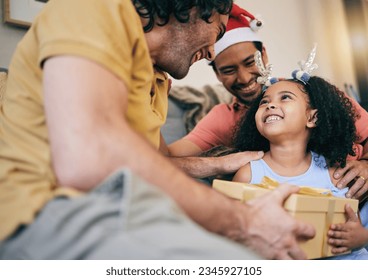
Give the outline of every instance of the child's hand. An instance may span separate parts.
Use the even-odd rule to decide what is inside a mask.
[[[345,212],[347,219],[346,223],[340,224],[332,224],[328,233],[328,244],[332,246],[332,253],[337,254],[343,253],[347,251],[352,249],[357,248],[364,246],[367,242],[368,236],[368,230],[364,228],[361,224],[359,219],[348,203],[345,207]]]

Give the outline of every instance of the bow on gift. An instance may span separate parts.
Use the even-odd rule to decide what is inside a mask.
[[[319,196],[328,197],[333,196],[330,190],[321,188],[313,188],[305,186],[300,186],[300,191],[299,189],[298,194],[314,196]],[[253,184],[256,186],[263,188],[272,190],[276,188],[281,184],[276,181],[266,176],[264,176],[260,184]]]

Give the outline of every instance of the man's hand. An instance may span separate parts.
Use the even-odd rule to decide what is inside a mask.
[[[328,243],[333,247],[331,251],[335,254],[340,254],[352,249],[358,248],[364,246],[368,241],[368,230],[363,227],[360,222],[357,216],[350,206],[347,204],[345,207],[345,212],[347,219],[347,223],[337,224],[332,224],[328,233]]]
[[[192,177],[197,178],[202,178],[219,175],[235,173],[240,167],[249,163],[250,161],[257,160],[263,157],[264,153],[262,152],[238,152],[240,153],[235,153],[224,156],[214,157],[202,157],[204,156],[196,157],[170,157],[171,160],[186,173]]]
[[[234,173],[240,169],[240,168],[251,161],[257,160],[262,158],[265,154],[261,151],[257,152],[240,152],[222,156],[218,158],[219,162],[219,168],[217,171],[218,174],[229,174]]]
[[[305,259],[308,258],[298,245],[298,241],[307,240],[314,237],[315,231],[312,225],[301,222],[296,220],[286,212],[282,205],[289,195],[298,191],[297,187],[284,184],[268,194],[258,198],[251,200],[247,203],[246,215],[248,218],[246,229],[247,232],[243,243],[256,252],[268,259]]]
[[[351,198],[362,200],[364,199],[368,190],[368,181],[367,183],[368,175],[368,160],[351,160],[353,161],[347,161],[346,167],[342,168],[337,168],[334,173],[334,178],[339,180],[336,186],[341,189],[349,185],[349,190],[346,194],[346,197]]]

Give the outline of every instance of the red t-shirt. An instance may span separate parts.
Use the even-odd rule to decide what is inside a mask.
[[[214,106],[208,114],[200,120],[193,130],[187,135],[184,138],[194,143],[204,151],[216,146],[222,145],[227,146],[231,146],[231,139],[233,132],[234,127],[242,115],[245,111],[245,107],[235,102],[231,104],[221,104]]]

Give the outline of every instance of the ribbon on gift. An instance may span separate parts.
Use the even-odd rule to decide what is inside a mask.
[[[330,190],[321,188],[315,188],[304,186],[300,186],[300,191],[299,189],[298,194],[314,196],[328,197],[333,196]],[[267,176],[264,176],[260,184],[254,184],[255,186],[271,190],[276,188],[281,184]]]
[[[330,251],[331,249],[327,242],[327,232],[331,223],[333,219],[335,208],[335,200],[329,198],[328,209],[326,213],[325,226],[323,236],[324,237],[323,244],[321,250],[322,250],[321,255],[323,257],[331,256]],[[331,191],[327,189],[322,189],[308,187],[304,186],[300,186],[300,191],[299,189],[298,194],[305,195],[320,197],[333,197]],[[278,187],[280,183],[264,175],[260,184],[256,184],[256,186],[263,188],[272,190]]]
[[[318,257],[326,257],[331,255],[331,248],[327,242],[327,232],[331,223],[333,223],[334,217],[336,210],[337,203],[336,198],[332,194],[330,190],[310,187],[306,186],[301,186],[297,195],[313,196],[319,199],[318,205],[323,205],[319,202],[325,201],[329,204],[322,204],[325,205],[321,214],[324,218],[324,225],[318,229],[322,234],[322,240],[318,239],[318,247],[311,247],[314,248],[318,248],[310,253],[314,258]],[[227,181],[216,179],[214,180],[213,185],[214,189],[232,198],[244,202],[266,194],[267,192],[275,189],[280,186],[280,183],[268,177],[263,177],[263,178],[260,184],[252,184],[237,182]],[[311,244],[316,244],[317,239],[313,239],[301,244],[302,248],[307,248]],[[353,209],[357,209],[358,205],[355,202]],[[352,201],[349,199],[349,204],[353,207]],[[343,213],[339,212],[340,217]]]

